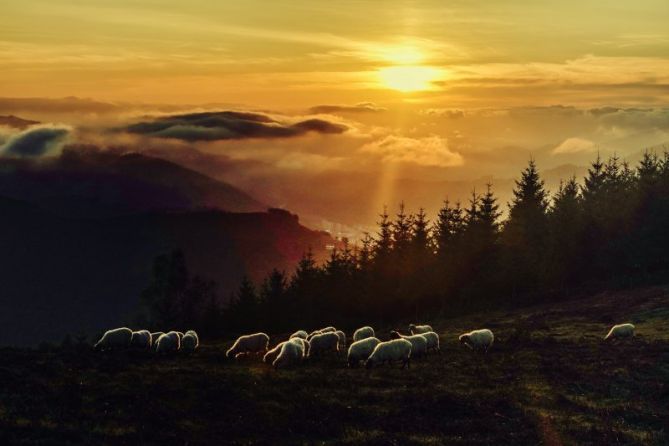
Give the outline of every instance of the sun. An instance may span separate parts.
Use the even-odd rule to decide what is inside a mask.
[[[403,92],[410,92],[430,90],[434,87],[434,82],[441,76],[441,71],[434,67],[418,65],[400,65],[398,66],[385,67],[378,70],[378,73],[381,83],[388,88]]]

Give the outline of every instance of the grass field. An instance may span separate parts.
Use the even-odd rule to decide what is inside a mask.
[[[87,349],[51,351],[5,349],[0,351],[0,444],[189,444],[426,444],[613,445],[618,444],[669,445],[669,292],[662,288],[647,288],[505,313],[493,313],[432,322],[442,338],[442,354],[415,361],[409,371],[394,367],[347,369],[343,356],[320,359],[291,370],[275,371],[254,358],[233,362],[223,357],[228,343],[204,343],[196,355],[163,358],[127,353],[97,354]],[[471,352],[457,343],[457,335],[466,330],[486,326],[496,332],[496,343],[486,357]],[[631,321],[637,325],[637,339],[606,345],[600,340],[613,322]]]

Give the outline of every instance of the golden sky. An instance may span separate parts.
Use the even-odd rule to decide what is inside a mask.
[[[667,0],[610,1],[375,1],[246,1],[99,0],[77,1],[49,0],[2,0],[3,25],[0,34],[0,97],[89,97],[111,101],[195,104],[210,102],[273,108],[302,107],[323,103],[394,102],[476,107],[561,104],[618,105],[666,103],[669,96],[669,34],[666,23],[669,12]]]

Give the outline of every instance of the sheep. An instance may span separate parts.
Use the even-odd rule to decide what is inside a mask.
[[[306,357],[309,347],[309,341],[306,340],[298,337],[294,338],[289,339],[289,341],[294,342],[300,345],[303,355],[302,353],[303,358]]]
[[[635,337],[635,326],[629,322],[624,324],[619,324],[613,326],[603,340],[610,340],[624,338]]]
[[[388,363],[395,361],[402,361],[402,367],[406,366],[408,369],[410,366],[410,361],[412,354],[412,343],[405,339],[395,339],[386,342],[382,342],[377,345],[376,346],[366,362],[366,368],[371,369],[375,364]]]
[[[298,337],[283,343],[278,355],[272,364],[275,369],[297,363],[302,360],[304,355],[303,344],[298,340]]]
[[[485,354],[492,345],[494,341],[494,336],[492,331],[488,329],[482,329],[476,330],[463,334],[459,337],[459,341],[465,344],[471,349],[475,351],[483,351]]]
[[[164,334],[159,337],[156,344],[156,353],[163,354],[173,353],[178,351],[181,347],[181,341],[179,337],[177,332],[171,331]]]
[[[339,352],[339,338],[336,334],[332,332],[320,334],[314,336],[309,342],[308,358],[323,352],[332,351]]]
[[[181,341],[181,349],[186,352],[191,353],[195,351],[199,346],[199,338],[197,334],[194,330],[188,330],[185,334]]]
[[[303,330],[299,330],[290,335],[290,338],[294,338],[296,337],[304,339],[307,339],[308,335],[309,334],[305,331]]]
[[[131,340],[130,345],[135,348],[142,349],[151,350],[152,340],[151,333],[147,330],[140,330],[132,332]]]
[[[282,347],[282,345],[289,341],[283,341],[278,344],[273,348],[267,351],[263,357],[262,361],[265,363],[273,363],[273,362],[279,354]]]
[[[409,330],[411,334],[415,335],[416,334],[422,334],[434,331],[430,325],[420,325],[410,324],[409,326]]]
[[[425,336],[421,334],[406,336],[402,335],[397,331],[392,331],[390,335],[391,339],[405,339],[409,341],[412,345],[412,350],[411,354],[412,358],[421,357],[427,355],[428,346],[428,342]]]
[[[269,342],[269,336],[264,333],[256,333],[254,334],[240,336],[226,353],[226,357],[230,358],[240,353],[261,353],[267,350]]]
[[[426,332],[428,333],[423,333],[422,336],[426,338],[428,345],[428,350],[441,353],[440,348],[440,341],[439,336],[437,333],[433,332]]]
[[[381,341],[375,337],[371,337],[355,342],[351,344],[348,350],[347,361],[349,367],[356,367],[360,361],[366,361],[369,357],[375,348]]]
[[[336,328],[332,326],[329,326],[327,327],[319,330],[320,333],[336,332],[337,330]]]
[[[354,332],[353,337],[353,342],[358,341],[366,338],[375,337],[375,333],[373,328],[368,326],[366,326],[358,329]]]
[[[178,336],[181,342],[182,338],[183,340],[184,334],[184,333],[179,331],[175,331],[175,332]]]
[[[340,348],[345,348],[347,343],[347,339],[346,335],[343,331],[339,330],[335,331],[335,333],[339,338],[339,344]]]
[[[160,331],[156,332],[151,333],[151,338],[152,346],[156,347],[155,346],[158,339],[164,332]]]
[[[307,339],[308,340],[310,341],[313,337],[319,334],[322,334],[320,330],[315,330],[308,334]]]
[[[106,331],[99,341],[94,346],[94,350],[112,350],[118,348],[127,348],[131,342],[133,332],[129,328],[123,327]]]

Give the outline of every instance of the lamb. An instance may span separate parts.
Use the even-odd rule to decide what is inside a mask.
[[[376,346],[366,362],[366,368],[371,369],[375,364],[390,363],[394,361],[402,361],[402,367],[406,366],[408,369],[410,365],[410,359],[412,355],[412,343],[405,339],[396,339],[385,342],[381,342]]]
[[[113,350],[119,348],[126,348],[130,345],[133,331],[126,327],[122,327],[106,331],[99,341],[94,346],[94,350]]]
[[[368,326],[366,326],[358,329],[354,332],[353,339],[354,342],[361,340],[366,338],[375,337],[375,333],[373,328]]]
[[[332,326],[329,326],[327,327],[319,330],[320,333],[336,332],[337,330],[336,328]]]
[[[151,349],[152,341],[151,333],[147,330],[141,330],[133,332],[132,333],[130,345],[135,348],[149,350]]]
[[[160,354],[164,354],[173,353],[177,352],[181,347],[181,341],[179,337],[177,332],[173,331],[164,334],[159,337],[156,344],[156,352]]]
[[[315,330],[308,334],[307,339],[308,340],[310,341],[313,337],[319,334],[321,334],[321,331],[319,330]]]
[[[371,337],[355,342],[351,344],[348,350],[347,362],[349,367],[356,367],[360,361],[366,361],[369,357],[375,348],[381,341],[375,337]]]
[[[308,357],[311,357],[315,355],[319,355],[323,352],[332,351],[339,352],[339,338],[336,334],[332,332],[320,334],[314,336],[309,342],[309,346]]]
[[[439,336],[437,333],[433,332],[428,332],[421,335],[426,338],[428,345],[428,350],[435,352],[439,352],[440,354],[440,341]]]
[[[411,357],[415,358],[427,355],[428,346],[428,342],[425,336],[421,334],[406,336],[402,335],[397,331],[391,331],[391,339],[405,339],[409,341],[412,346]]]
[[[264,333],[256,333],[254,334],[240,336],[226,353],[226,357],[230,358],[240,353],[261,353],[267,350],[269,342],[269,336]]]
[[[289,341],[294,342],[300,345],[303,354],[303,358],[306,357],[309,347],[309,341],[306,340],[298,337],[299,338],[293,338]]]
[[[492,331],[488,329],[482,329],[476,330],[463,334],[459,337],[459,341],[465,344],[471,349],[475,351],[483,351],[485,354],[492,345],[494,341],[494,336]]]
[[[347,343],[347,339],[346,335],[343,331],[339,330],[335,331],[335,333],[339,338],[339,344],[340,348],[345,348]]]
[[[178,336],[181,342],[182,338],[183,340],[184,334],[184,333],[179,331],[175,331],[175,332]]]
[[[409,330],[411,334],[415,335],[416,334],[422,334],[434,331],[430,325],[420,325],[410,324],[409,326]]]
[[[304,339],[307,339],[308,335],[309,334],[305,331],[303,330],[299,330],[290,335],[290,338],[294,338],[296,337]]]
[[[610,340],[624,338],[635,337],[635,326],[630,323],[625,323],[623,324],[614,325],[610,330],[604,339],[605,340]]]
[[[273,362],[279,354],[283,345],[284,344],[289,341],[283,341],[278,344],[273,348],[265,353],[262,360],[265,363],[273,363]]]
[[[199,338],[197,334],[194,330],[188,330],[185,334],[181,341],[181,349],[186,352],[191,353],[195,351],[199,346]]]
[[[304,355],[303,344],[298,339],[300,338],[293,338],[295,339],[284,342],[280,350],[280,352],[272,364],[275,369],[282,368],[292,364],[296,364],[302,360]]]
[[[164,332],[160,331],[156,332],[151,333],[151,338],[152,346],[156,347],[155,346],[158,339]]]

